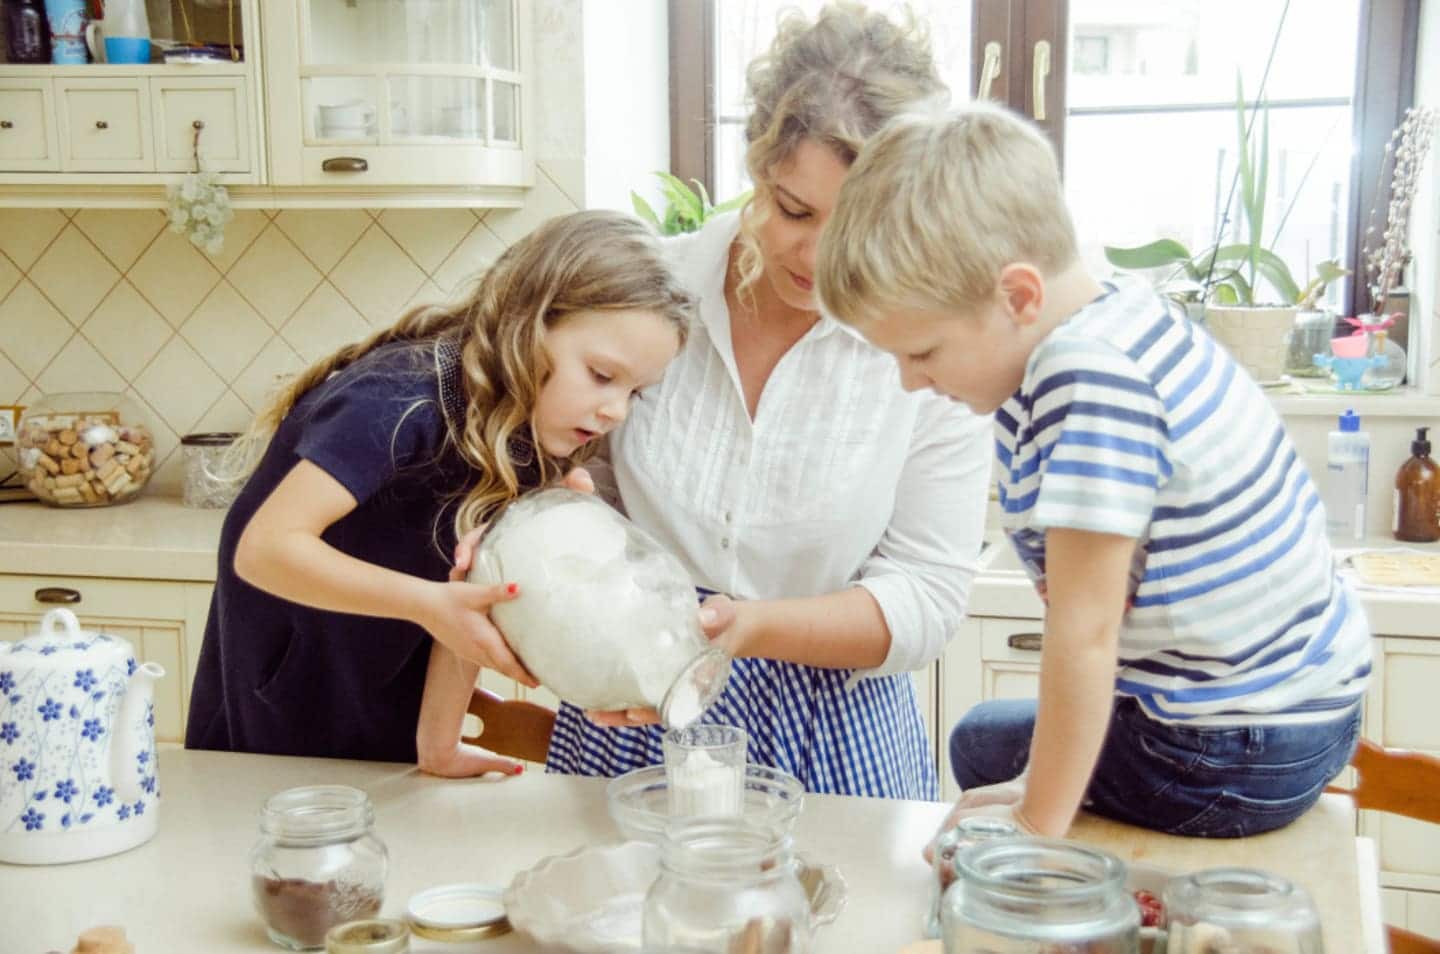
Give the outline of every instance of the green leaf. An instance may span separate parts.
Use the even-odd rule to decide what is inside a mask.
[[[1180,243],[1172,239],[1161,239],[1142,246],[1125,248],[1109,246],[1104,247],[1105,258],[1115,267],[1127,269],[1141,269],[1157,267],[1189,260],[1191,256],[1188,250]]]
[[[710,216],[721,214],[740,207],[750,200],[753,194],[753,190],[748,190],[714,207],[710,211]]]
[[[660,177],[667,195],[683,216],[688,214],[694,221],[704,220],[704,209],[700,199],[686,184],[670,173],[657,170],[656,175]]]
[[[637,216],[654,227],[657,231],[661,229],[661,222],[653,209],[646,200],[634,191],[630,191],[632,205]]]
[[[694,185],[698,194],[702,211],[702,215],[707,215],[712,206],[708,193],[703,183],[697,179],[690,180]]]
[[[1297,304],[1301,297],[1301,292],[1288,267],[1282,259],[1269,250],[1256,249],[1256,264],[1259,271],[1280,296],[1281,304]]]
[[[1218,304],[1225,305],[1235,305],[1239,303],[1238,295],[1234,287],[1228,283],[1221,283],[1212,287],[1211,293],[1213,301]]]
[[[1327,284],[1350,274],[1350,270],[1339,265],[1338,261],[1333,259],[1320,262],[1315,269],[1317,279]]]

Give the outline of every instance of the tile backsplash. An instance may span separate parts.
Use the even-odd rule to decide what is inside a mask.
[[[179,437],[194,431],[242,430],[282,376],[393,321],[409,304],[443,299],[489,263],[510,243],[547,218],[579,208],[541,164],[525,206],[515,210],[422,209],[238,211],[227,229],[222,252],[209,256],[169,229],[159,210],[0,209],[0,404],[28,404],[41,394],[71,391],[122,391],[141,402],[150,416],[160,462],[149,491],[178,495],[182,478]],[[14,466],[13,447],[0,448],[0,477]]]

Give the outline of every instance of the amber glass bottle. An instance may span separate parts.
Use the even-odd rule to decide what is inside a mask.
[[[1412,444],[1412,456],[1402,465],[1397,474],[1395,488],[1395,519],[1394,534],[1397,539],[1410,542],[1432,542],[1440,539],[1440,468],[1430,456],[1431,445],[1427,437],[1428,427],[1420,427]]]

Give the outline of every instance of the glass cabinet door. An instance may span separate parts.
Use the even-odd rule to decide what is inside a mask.
[[[344,143],[384,145],[461,144],[476,146],[519,146],[521,80],[514,0],[301,0],[299,54],[302,129],[307,146]]]

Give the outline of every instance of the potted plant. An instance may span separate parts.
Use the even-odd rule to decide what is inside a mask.
[[[714,216],[742,206],[751,196],[751,191],[747,191],[718,205],[712,205],[704,185],[697,180],[692,180],[698,191],[693,190],[682,181],[668,172],[657,171],[653,174],[661,180],[663,193],[667,201],[663,219],[637,192],[631,191],[632,204],[637,215],[651,224],[660,234],[668,236],[699,230],[707,220]]]
[[[1202,312],[1210,331],[1259,382],[1279,380],[1287,365],[1287,340],[1300,312],[1313,310],[1328,284],[1349,272],[1335,260],[1322,261],[1304,286],[1299,285],[1287,263],[1272,250],[1288,215],[1283,216],[1269,248],[1263,242],[1268,176],[1268,107],[1263,101],[1257,104],[1259,132],[1258,142],[1251,135],[1241,80],[1237,77],[1238,202],[1245,227],[1245,242],[1214,245],[1194,255],[1179,241],[1163,239],[1135,248],[1105,247],[1106,258],[1117,267],[1127,269],[1173,268],[1158,287],[1185,305],[1193,318]]]

